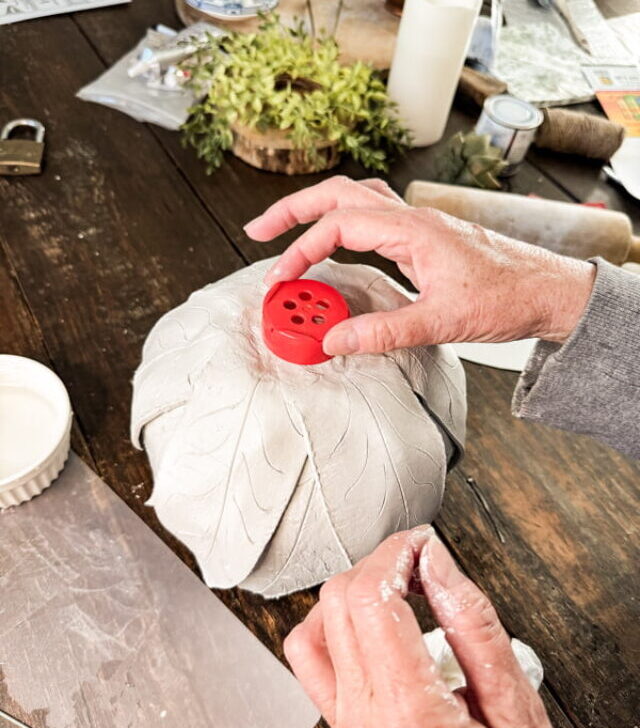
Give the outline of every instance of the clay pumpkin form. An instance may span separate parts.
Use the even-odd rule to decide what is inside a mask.
[[[150,501],[163,525],[192,550],[207,585],[226,589],[237,585],[272,598],[320,583],[366,556],[389,534],[431,521],[440,507],[447,468],[460,453],[464,439],[466,408],[464,370],[448,346],[419,347],[378,355],[338,357],[311,366],[291,363],[276,356],[263,341],[264,275],[272,261],[261,261],[193,293],[187,301],[162,317],[149,334],[134,381],[131,440],[139,447],[143,441],[154,473],[154,490]],[[327,261],[312,267],[305,277],[331,286],[342,294],[352,316],[407,304],[410,294],[377,268]],[[316,302],[286,298],[287,306],[304,304]]]

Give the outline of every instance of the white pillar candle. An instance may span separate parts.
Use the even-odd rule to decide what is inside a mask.
[[[481,8],[481,0],[406,0],[398,33],[388,84],[389,95],[398,105],[398,116],[412,133],[414,146],[425,146],[436,142],[442,137],[475,22]]]

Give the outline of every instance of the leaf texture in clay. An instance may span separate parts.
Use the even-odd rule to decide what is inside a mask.
[[[327,506],[308,460],[298,485],[273,538],[254,570],[240,586],[258,592],[269,598],[274,598],[290,592],[309,587],[351,567],[352,563],[338,538],[328,513]]]
[[[150,332],[134,382],[131,438],[138,444],[142,432],[154,474],[154,491],[150,501],[164,525],[192,549],[208,585],[226,588],[237,584],[272,597],[321,582],[366,555],[388,534],[433,519],[442,497],[446,467],[445,446],[437,422],[448,439],[460,448],[464,440],[465,400],[464,377],[460,363],[448,347],[420,347],[379,356],[338,357],[316,366],[300,366],[281,361],[265,348],[261,335],[261,303],[267,289],[261,281],[271,261],[260,262],[192,294],[189,300],[164,316]],[[311,269],[307,275],[340,289],[354,314],[392,309],[410,302],[406,291],[376,269],[365,266],[348,266],[326,261]]]
[[[271,537],[300,477],[306,458],[304,444],[289,422],[277,382],[256,375],[243,365],[231,370],[212,359],[200,372],[174,437],[169,444],[156,476],[154,492],[150,504],[154,505],[163,524],[192,549],[208,582],[220,587],[235,586],[250,573]]]
[[[443,492],[446,463],[442,438],[393,361],[384,357],[355,357],[341,378],[326,383],[328,396],[317,397],[312,389],[300,390],[284,387],[289,404],[305,433],[310,459],[332,522],[342,545],[353,562],[369,553],[371,540],[379,542],[387,534],[423,523],[437,511]]]

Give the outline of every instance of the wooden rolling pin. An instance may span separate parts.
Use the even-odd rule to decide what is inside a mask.
[[[429,206],[511,237],[544,247],[558,253],[582,259],[599,256],[617,265],[628,261],[640,262],[640,237],[634,236],[629,218],[624,213],[564,202],[464,187],[421,181],[412,181],[405,192],[405,200],[412,206]]]

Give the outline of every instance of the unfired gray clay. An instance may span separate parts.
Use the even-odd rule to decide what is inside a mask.
[[[162,317],[149,334],[134,381],[132,440],[139,446],[142,433],[154,475],[154,491],[150,502],[163,524],[193,551],[208,586],[239,586],[273,597],[314,585],[347,568],[374,549],[388,534],[432,520],[442,500],[447,463],[443,430],[458,450],[462,446],[466,411],[464,373],[450,347],[417,347],[384,355],[339,357],[315,366],[298,366],[278,359],[263,345],[261,333],[261,304],[267,289],[261,280],[272,261],[261,261],[193,294],[188,301]],[[306,276],[329,283],[343,293],[353,315],[376,310],[389,310],[407,303],[407,292],[376,268],[327,261],[313,267]]]

